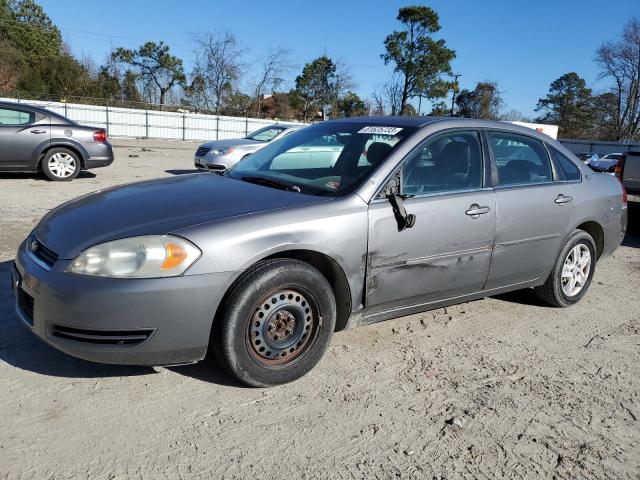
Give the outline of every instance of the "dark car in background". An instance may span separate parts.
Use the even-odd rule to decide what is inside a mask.
[[[0,102],[0,172],[41,172],[49,179],[55,181],[69,181],[77,177],[81,170],[107,166],[114,161],[112,145],[107,140],[107,133],[105,129],[81,125],[46,109],[21,103]]]

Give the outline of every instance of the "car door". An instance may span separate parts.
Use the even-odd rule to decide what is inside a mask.
[[[41,143],[49,140],[50,128],[44,116],[26,108],[0,106],[0,168],[7,170],[21,170],[33,168],[32,162],[34,151],[39,147]]]
[[[369,206],[369,248],[367,266],[366,305],[370,307],[377,306],[426,302],[459,296],[481,290],[485,284],[489,270],[495,225],[495,199],[493,190],[486,182],[484,151],[480,134],[474,130],[453,130],[429,138],[403,160],[400,172],[400,187],[405,210],[416,217],[414,227],[401,230],[389,199],[380,194]]]
[[[555,168],[543,143],[538,139],[525,135],[504,131],[488,130],[486,133],[497,173],[496,196],[497,217],[494,249],[489,276],[486,288],[489,289],[529,282],[547,273],[552,265],[569,226],[574,204],[572,183],[567,183]]]

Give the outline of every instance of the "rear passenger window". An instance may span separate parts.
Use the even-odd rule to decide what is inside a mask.
[[[564,176],[567,181],[571,181],[580,180],[581,176],[580,170],[571,160],[554,148],[550,148],[554,156],[556,161],[564,175]]]
[[[444,134],[428,140],[404,162],[402,177],[402,193],[406,195],[416,195],[451,191],[477,189],[482,188],[482,151],[478,131],[457,131],[450,133]]]
[[[492,132],[487,135],[497,163],[500,185],[513,185],[552,182],[553,178],[550,160],[543,145],[540,141],[526,136],[504,132]]]
[[[4,108],[0,108],[0,125],[26,125],[32,123],[35,119],[34,113],[17,110]]]

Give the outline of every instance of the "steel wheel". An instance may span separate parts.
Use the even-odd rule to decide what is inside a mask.
[[[76,161],[74,157],[67,153],[61,152],[57,152],[50,157],[47,163],[48,169],[55,177],[63,179],[73,175],[77,167]]]
[[[259,302],[248,325],[246,333],[246,341],[251,357],[262,366],[278,366],[288,364],[296,360],[306,352],[313,343],[317,334],[320,317],[317,304],[311,295],[298,288],[281,288],[267,295]]]
[[[576,295],[582,290],[588,279],[591,268],[591,254],[589,249],[585,244],[579,243],[571,249],[565,259],[561,275],[562,290],[567,297],[572,297]]]

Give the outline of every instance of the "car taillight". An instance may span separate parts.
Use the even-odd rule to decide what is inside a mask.
[[[623,175],[626,157],[626,155],[622,155],[618,160],[615,166],[615,176],[619,179],[622,190],[622,201],[624,205],[627,205],[627,193],[623,181]]]
[[[620,178],[622,178],[623,173],[625,164],[626,156],[627,155],[622,155],[618,160],[615,166],[615,170],[614,171],[616,176]]]
[[[105,142],[107,139],[107,134],[105,130],[99,130],[95,132],[94,131],[93,137],[95,142]]]

